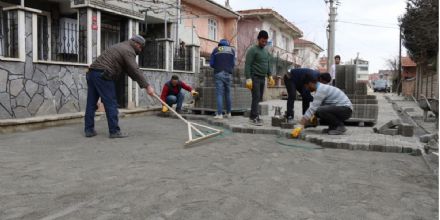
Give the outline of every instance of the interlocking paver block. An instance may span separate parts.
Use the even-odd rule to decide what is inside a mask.
[[[404,124],[399,125],[398,130],[400,135],[401,134],[403,136],[408,137],[412,137],[414,134],[414,126],[410,124],[406,123],[402,123]]]

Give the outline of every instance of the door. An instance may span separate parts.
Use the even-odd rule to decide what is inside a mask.
[[[111,46],[120,42],[128,40],[128,19],[119,16],[102,13],[101,18],[101,53]],[[128,104],[128,77],[126,73],[121,73],[120,78],[115,81],[117,102],[118,104],[118,108],[126,108]]]

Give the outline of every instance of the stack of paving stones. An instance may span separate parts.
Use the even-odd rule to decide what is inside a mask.
[[[336,68],[336,86],[347,94],[353,105],[353,113],[351,118],[346,122],[355,122],[362,126],[366,123],[373,125],[373,124],[377,123],[378,113],[378,109],[379,109],[376,97],[377,96],[367,95],[367,84],[363,82],[356,82],[356,65],[338,65]]]
[[[407,137],[412,137],[414,134],[414,126],[410,124],[406,123],[403,123],[400,119],[396,119],[388,122],[378,128],[374,126],[373,131],[376,133],[378,133],[386,135],[390,135],[394,136],[397,135],[401,135]]]
[[[207,68],[203,67],[205,68],[201,68],[200,75],[201,87],[197,88],[199,95],[195,101],[194,109],[202,109],[206,112],[210,113],[215,112],[217,108],[215,86],[214,74],[212,68]],[[243,87],[244,83],[239,70],[235,70],[232,75],[231,84],[232,112],[238,112],[243,113],[250,108],[251,104],[251,94],[248,89]],[[226,105],[223,105],[225,111],[226,109]]]

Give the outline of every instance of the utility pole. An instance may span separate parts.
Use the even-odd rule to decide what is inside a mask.
[[[397,83],[397,87],[396,91],[399,96],[400,96],[401,90],[401,81],[402,83],[401,76],[402,69],[401,66],[402,66],[401,61],[402,56],[401,52],[402,42],[402,28],[400,24],[399,27],[399,46],[398,69]]]
[[[334,63],[335,49],[335,29],[336,17],[337,13],[336,12],[337,6],[340,2],[337,0],[325,0],[326,3],[329,3],[329,7],[330,11],[329,15],[328,36],[328,48],[327,69],[329,72],[331,68]]]

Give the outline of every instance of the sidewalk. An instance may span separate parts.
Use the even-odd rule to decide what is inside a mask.
[[[304,140],[315,143],[327,148],[332,148],[371,151],[406,153],[412,153],[420,156],[421,145],[418,143],[418,139],[414,137],[394,136],[379,134],[373,132],[373,127],[361,127],[349,126],[347,131],[344,135],[336,136],[331,136],[320,132],[327,126],[317,126],[319,127],[305,129],[301,137]],[[290,137],[290,133],[292,129],[283,129],[271,126],[271,117],[274,113],[272,106],[282,106],[284,112],[286,104],[285,100],[272,100],[261,103],[269,105],[269,116],[261,116],[264,121],[264,125],[259,127],[250,125],[247,118],[242,116],[235,116],[231,119],[224,119],[220,121],[214,120],[212,116],[198,115],[186,115],[187,118],[193,120],[203,120],[211,124],[224,127],[229,129],[236,133],[272,134]],[[377,125],[381,125],[393,119],[399,119],[391,104],[389,104],[382,94],[376,94],[379,106],[379,115]],[[299,119],[302,113],[301,106],[301,101],[295,102],[295,119]]]

